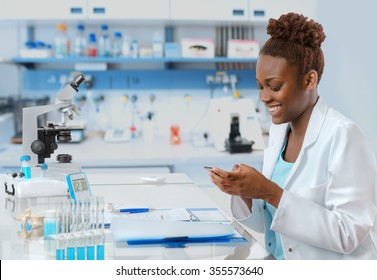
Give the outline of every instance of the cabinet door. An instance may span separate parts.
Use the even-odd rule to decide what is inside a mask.
[[[171,0],[171,19],[176,20],[193,20],[216,21],[247,21],[248,17],[248,0]]]
[[[267,22],[271,18],[279,18],[283,14],[290,12],[294,12],[302,14],[306,16],[311,19],[315,19],[317,15],[317,0],[304,0],[306,1],[298,0],[249,0],[249,15],[250,21],[255,22]]]
[[[162,20],[169,19],[169,0],[89,0],[89,18],[96,19],[138,19],[143,20],[147,19],[152,20]]]
[[[47,20],[66,19],[84,19],[86,16],[87,0],[1,0],[2,4],[1,5],[3,19],[10,20],[21,20],[25,19],[38,20],[42,20],[49,19]]]

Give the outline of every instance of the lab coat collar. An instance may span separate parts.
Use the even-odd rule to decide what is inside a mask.
[[[285,183],[284,187],[288,184],[301,162],[303,155],[306,149],[312,145],[317,139],[324,122],[329,107],[325,101],[320,97],[313,109],[306,132],[303,144],[297,159],[290,172]],[[271,178],[272,173],[274,169],[284,142],[287,132],[289,128],[289,122],[284,124],[278,125],[274,128],[274,133],[271,134],[270,137],[274,137],[270,140],[271,146],[265,150],[264,155],[263,173],[267,178]]]

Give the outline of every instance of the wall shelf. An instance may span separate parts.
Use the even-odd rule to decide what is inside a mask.
[[[258,59],[232,58],[223,57],[207,58],[184,58],[180,57],[174,58],[130,58],[122,57],[118,58],[112,57],[93,57],[95,58],[87,57],[79,57],[57,58],[24,58],[16,57],[12,59],[12,63],[23,64],[53,63],[256,63]]]

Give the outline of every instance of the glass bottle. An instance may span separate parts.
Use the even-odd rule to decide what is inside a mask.
[[[24,178],[27,179],[31,179],[31,170],[30,163],[31,157],[28,155],[24,155],[20,157],[21,165],[21,171],[24,175]]]
[[[96,35],[94,33],[90,33],[89,35],[89,39],[87,51],[87,56],[90,57],[97,57],[98,55],[98,50],[96,40]]]
[[[123,43],[122,36],[121,32],[115,32],[114,35],[113,46],[112,53],[114,57],[118,57],[122,56],[122,48]]]
[[[77,31],[74,38],[74,44],[73,49],[74,55],[78,57],[82,57],[86,55],[87,45],[87,39],[85,35],[85,28],[83,24],[79,24],[78,26],[77,24]]]
[[[109,57],[111,54],[111,40],[108,31],[108,26],[104,24],[105,25],[101,25],[101,33],[100,31],[98,46],[99,56],[104,57]]]
[[[56,27],[57,31],[55,37],[55,57],[57,58],[61,58],[68,57],[69,55],[70,47],[69,49],[70,44],[69,39],[67,33],[67,26],[64,24],[58,24]]]

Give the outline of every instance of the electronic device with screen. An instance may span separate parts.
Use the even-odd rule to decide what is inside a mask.
[[[89,183],[85,172],[79,172],[77,173],[68,174],[66,177],[67,182],[71,198],[76,202],[78,200],[84,201],[90,199],[91,195],[91,193]]]

